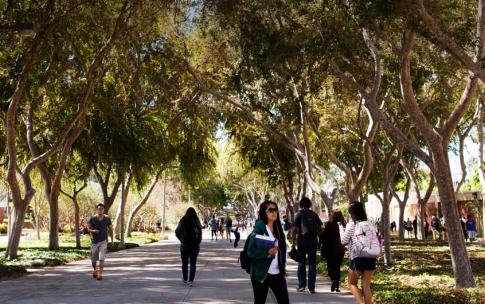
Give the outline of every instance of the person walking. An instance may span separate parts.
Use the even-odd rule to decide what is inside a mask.
[[[377,228],[368,219],[364,207],[360,202],[355,201],[350,204],[349,211],[351,220],[344,229],[342,224],[340,227],[341,241],[343,245],[348,245],[350,256],[349,274],[348,278],[349,282],[349,289],[358,303],[372,304],[372,296],[371,285],[372,277],[376,269],[377,257],[371,257],[376,252],[371,252],[373,247],[380,252],[380,243],[377,234]],[[362,291],[358,287],[358,282],[360,276],[362,283]]]
[[[200,244],[202,240],[202,227],[200,221],[194,208],[190,207],[187,210],[185,214],[179,222],[175,232],[176,237],[180,240],[180,251],[182,263],[182,274],[184,283],[192,287],[195,278],[197,259],[200,249]],[[189,264],[190,262],[190,275],[188,270]]]
[[[227,218],[225,224],[226,239],[227,239],[232,243],[231,237],[231,233],[232,225],[233,224],[232,220],[230,216],[227,216]]]
[[[98,280],[102,280],[103,276],[104,265],[106,256],[108,244],[108,234],[110,235],[112,245],[114,241],[112,220],[108,216],[104,214],[105,209],[104,204],[100,203],[96,207],[96,215],[90,218],[88,223],[87,232],[91,234],[92,245],[91,246],[91,258],[93,270],[92,277]],[[99,269],[97,266],[99,260]]]
[[[345,229],[346,223],[340,210],[333,211],[331,219],[325,223],[323,232],[322,233],[320,241],[321,247],[321,256],[326,258],[328,274],[332,282],[331,288],[331,292],[340,292],[341,267],[345,252],[345,247],[341,244],[339,227],[341,224]]]
[[[318,244],[318,236],[321,232],[322,226],[323,224],[317,214],[310,209],[312,204],[310,198],[304,197],[299,201],[300,211],[296,213],[294,220],[294,229],[292,235],[292,246],[296,246],[300,260],[298,263],[298,285],[297,292],[304,292],[307,286],[310,293],[315,293],[316,273],[316,255]],[[306,267],[308,264],[308,281],[307,276]]]
[[[225,220],[222,216],[222,218],[220,218],[219,225],[218,227],[221,240],[225,239],[224,238],[225,226]]]
[[[289,299],[286,278],[286,241],[281,222],[279,216],[277,204],[271,200],[266,200],[259,206],[258,217],[253,230],[249,237],[247,253],[252,260],[250,268],[250,273],[254,296],[254,304],[262,304],[266,303],[267,295],[270,288],[275,296],[278,304],[289,304]]]
[[[441,238],[441,225],[440,221],[437,216],[432,216],[431,224],[433,236],[434,241],[435,240],[440,240]]]
[[[410,238],[411,236],[411,234],[413,230],[413,225],[410,219],[408,217],[407,220],[404,224],[405,229],[407,232],[407,237]]]
[[[218,222],[215,218],[215,215],[213,215],[211,221],[210,220],[209,224],[211,228],[211,240],[214,240],[214,235],[215,237],[216,242],[217,240]]]
[[[472,215],[469,214],[467,217],[466,226],[468,233],[468,237],[469,235],[470,242],[472,242],[475,240],[476,234],[476,223],[472,216]]]
[[[441,229],[441,233],[443,241],[446,241],[447,237],[447,232],[446,221],[444,217],[441,217],[440,221]]]
[[[285,232],[287,232],[291,229],[292,225],[292,224],[288,219],[286,215],[284,215],[283,218],[283,227]]]
[[[234,248],[237,248],[238,246],[239,241],[241,237],[239,230],[242,229],[242,223],[241,216],[240,214],[236,214],[235,217],[236,217],[234,223],[233,221],[233,226],[232,231],[234,232],[235,236]]]

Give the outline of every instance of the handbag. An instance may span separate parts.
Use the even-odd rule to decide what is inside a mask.
[[[300,261],[300,257],[298,252],[296,248],[294,247],[292,247],[288,254],[290,258],[296,262],[299,262]]]

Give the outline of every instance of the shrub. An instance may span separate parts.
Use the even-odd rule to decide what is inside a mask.
[[[8,226],[7,223],[0,223],[0,234],[6,234],[8,230]]]
[[[68,234],[73,232],[73,227],[72,229],[71,225],[67,224],[63,226],[63,233],[68,233]]]

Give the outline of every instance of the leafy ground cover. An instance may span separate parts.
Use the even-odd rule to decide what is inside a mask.
[[[90,257],[90,240],[89,236],[83,236],[80,249],[75,247],[74,235],[60,235],[60,249],[55,251],[50,251],[47,249],[48,241],[43,239],[39,240],[22,240],[19,252],[19,257],[12,260],[7,260],[3,258],[6,244],[0,244],[0,280],[25,275],[28,268],[36,268],[61,265],[70,262]],[[126,238],[125,244],[125,248],[128,249],[140,246],[140,245],[155,242],[159,240],[158,234],[134,233],[132,237]],[[116,241],[112,246],[109,242],[108,252],[115,252],[120,250]]]
[[[455,291],[450,253],[447,242],[437,243],[433,241],[422,242],[413,240],[407,240],[402,242],[396,241],[392,242],[393,265],[389,267],[382,265],[382,259],[374,277],[372,287],[374,295],[374,302],[380,304],[417,304],[436,303],[459,304],[485,304],[485,248],[477,244],[469,245],[468,248],[474,274],[477,284],[477,288]],[[347,284],[348,261],[345,259],[342,271],[342,284]],[[327,274],[325,262],[321,261],[318,265],[318,270],[323,276]]]

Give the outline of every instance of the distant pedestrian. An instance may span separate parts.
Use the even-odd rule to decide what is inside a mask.
[[[475,240],[476,236],[476,223],[472,216],[472,215],[469,214],[467,217],[466,226],[470,240],[470,242],[473,242]]]
[[[413,227],[412,223],[408,217],[407,220],[404,224],[404,227],[407,232],[407,237],[410,238],[411,236],[412,230],[413,232]]]
[[[316,257],[318,242],[318,236],[321,232],[323,223],[315,212],[310,209],[312,204],[311,199],[304,197],[299,201],[300,211],[295,215],[294,222],[294,229],[292,233],[292,246],[296,246],[300,260],[298,263],[298,285],[297,292],[303,292],[307,286],[310,293],[315,293],[316,273]],[[306,267],[308,264],[308,279],[307,276]]]
[[[215,217],[213,214],[211,221],[210,220],[209,224],[211,228],[211,239],[214,240],[214,236],[216,241],[217,241],[218,221],[215,218]]]
[[[377,258],[380,254],[380,244],[375,225],[368,221],[364,206],[359,202],[351,202],[349,209],[351,220],[344,229],[340,224],[341,240],[342,244],[349,246],[350,257],[349,274],[349,288],[357,303],[372,304],[372,296],[371,285],[372,277],[376,269]],[[362,291],[358,287],[358,282],[360,276],[362,283]]]
[[[175,232],[176,236],[180,241],[180,251],[182,263],[182,269],[183,281],[191,287],[193,286],[196,270],[197,259],[200,249],[200,245],[202,238],[202,227],[200,221],[194,208],[190,207],[187,210],[185,214],[179,222]],[[190,275],[188,272],[189,262],[190,264]]]
[[[397,226],[395,221],[392,221],[390,225],[391,232],[396,232]]]
[[[225,226],[225,220],[224,218],[220,218],[219,225],[218,227],[221,240],[225,239],[224,238]]]
[[[340,292],[339,285],[340,287],[341,267],[345,252],[345,248],[342,244],[340,238],[339,225],[342,225],[345,229],[346,223],[342,214],[339,210],[335,210],[332,214],[331,220],[325,223],[323,232],[320,239],[321,249],[321,256],[326,259],[328,274],[332,281],[331,292]]]
[[[114,240],[113,233],[113,226],[111,220],[108,216],[104,214],[105,209],[104,204],[100,203],[96,206],[96,215],[89,220],[87,229],[90,234],[92,239],[91,252],[91,258],[93,270],[92,276],[98,280],[102,280],[105,260],[107,251],[108,243],[108,234],[110,235],[112,245]],[[99,268],[97,268],[97,263],[99,260]]]
[[[227,239],[232,243],[231,237],[231,233],[232,225],[233,224],[232,220],[230,216],[227,216],[226,222],[225,223],[226,239]]]
[[[417,225],[418,227],[417,222],[417,218],[416,216],[412,222],[412,225],[415,238],[416,240],[417,238],[417,231],[418,233]]]
[[[441,238],[441,223],[437,216],[432,216],[431,224],[433,236],[434,241],[435,240],[440,240]]]
[[[285,214],[283,217],[283,227],[285,232],[287,232],[291,229],[292,225],[292,224],[289,220]]]
[[[255,304],[265,304],[267,298],[268,290],[271,289],[276,298],[278,304],[289,304],[289,299],[286,278],[286,242],[276,203],[272,201],[266,200],[260,205],[258,213],[258,219],[255,224],[254,230],[250,235],[248,242],[248,255],[252,260],[250,272]],[[263,238],[267,240],[261,243],[259,242]]]
[[[441,228],[441,233],[443,241],[446,241],[447,237],[447,228],[446,221],[444,217],[443,216],[440,220]]]
[[[234,248],[237,248],[239,243],[240,237],[241,239],[240,230],[241,230],[243,225],[240,214],[236,214],[235,216],[236,218],[234,222],[233,223],[233,227],[232,229],[235,236]]]

